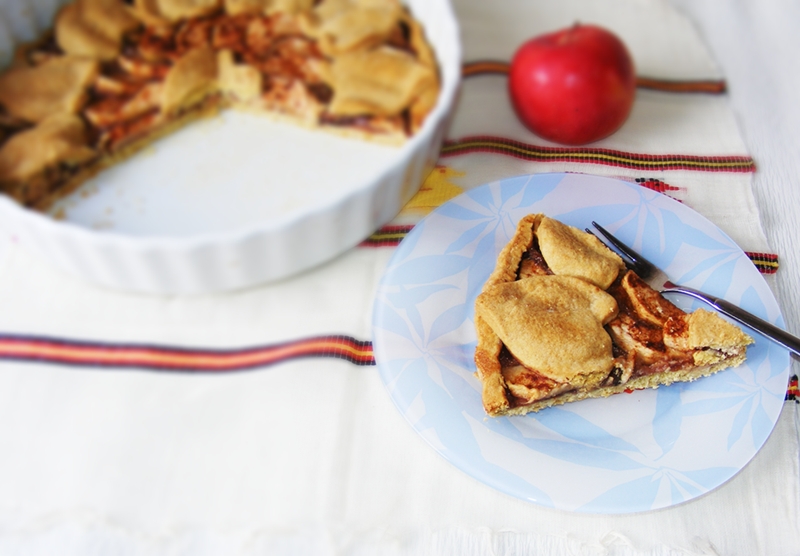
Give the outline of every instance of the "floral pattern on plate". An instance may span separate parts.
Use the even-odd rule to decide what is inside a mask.
[[[490,418],[484,414],[474,363],[474,301],[495,265],[497,255],[513,234],[518,220],[528,213],[544,213],[583,230],[594,219],[663,269],[675,280],[727,299],[778,325],[783,324],[777,303],[762,276],[738,246],[716,226],[686,206],[660,193],[623,181],[582,174],[539,174],[505,179],[476,188],[444,204],[420,222],[399,245],[377,290],[373,318],[373,341],[378,370],[394,403],[414,429],[439,453],[466,473],[508,494],[552,508],[593,513],[627,513],[662,508],[690,500],[719,486],[740,471],[763,445],[779,417],[789,373],[789,353],[749,330],[757,342],[749,348],[746,363],[694,382],[573,403],[518,417]],[[701,306],[700,302],[673,294],[669,299],[689,311]]]

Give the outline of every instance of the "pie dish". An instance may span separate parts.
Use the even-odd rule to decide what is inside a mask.
[[[32,43],[18,46],[12,65],[0,74],[0,190],[28,207],[46,208],[103,168],[112,165],[189,122],[227,107],[257,112],[305,126],[376,141],[399,144],[418,131],[436,103],[440,88],[436,61],[421,25],[398,0],[297,0],[277,2],[270,0],[209,0],[201,3],[181,0],[75,0],[58,9],[53,30]]]
[[[263,117],[267,108],[237,105],[241,110],[223,110],[220,115],[206,119],[202,109],[185,117],[199,120],[176,132],[168,128],[164,138],[147,137],[143,153],[131,158],[126,151],[109,168],[88,179],[77,191],[55,202],[45,217],[0,195],[0,223],[25,246],[72,275],[110,288],[155,293],[197,293],[229,290],[280,279],[324,262],[353,246],[395,216],[416,191],[436,161],[460,77],[460,49],[456,21],[448,2],[409,0],[405,6],[422,27],[438,30],[429,42],[437,64],[440,90],[433,107],[410,136],[404,131],[401,145],[390,134],[370,134],[369,141],[340,139],[341,135],[359,134],[360,119],[349,127],[325,120],[326,133],[310,132],[300,119],[273,112],[273,117]],[[7,27],[17,29],[13,36],[0,36],[0,61],[10,67],[15,47],[45,34],[59,11],[49,2],[29,0],[23,3],[0,0],[0,18]],[[21,9],[36,16],[22,23],[17,16]],[[78,149],[69,155],[79,159],[87,154]],[[235,70],[229,82],[237,83]]]
[[[491,416],[518,415],[569,402],[691,381],[742,363],[752,339],[735,326],[703,308],[687,314],[653,290],[631,270],[626,269],[622,259],[592,235],[539,213],[522,217],[511,240],[500,253],[496,267],[475,303],[477,341],[475,359],[485,411]]]

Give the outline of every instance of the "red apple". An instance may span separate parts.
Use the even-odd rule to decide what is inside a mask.
[[[516,112],[524,124],[537,135],[554,142],[571,145],[579,145],[599,140],[615,132],[626,120],[634,103],[636,82],[633,60],[623,42],[613,33],[598,26],[577,24],[572,27],[534,38],[524,43],[515,54],[509,71],[509,93]]]

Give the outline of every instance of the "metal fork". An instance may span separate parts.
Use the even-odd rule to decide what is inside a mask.
[[[623,243],[600,225],[593,221],[592,224],[605,239],[608,246],[620,255],[628,268],[632,270],[651,287],[660,292],[671,292],[689,295],[710,305],[711,307],[784,347],[797,356],[800,356],[800,338],[793,335],[725,300],[702,292],[695,289],[674,284],[662,270],[635,251]],[[587,227],[586,232],[594,233]]]

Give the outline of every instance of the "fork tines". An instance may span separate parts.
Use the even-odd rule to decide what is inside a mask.
[[[607,241],[607,245],[621,256],[626,265],[640,276],[645,276],[649,274],[654,265],[646,259],[623,243],[607,230],[593,220],[592,224],[597,230]],[[586,228],[587,233],[593,233],[590,229]]]

